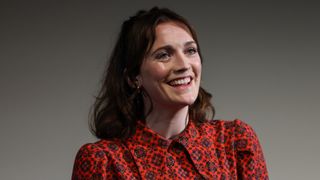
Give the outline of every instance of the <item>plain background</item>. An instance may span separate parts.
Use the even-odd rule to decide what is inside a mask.
[[[217,111],[216,119],[241,119],[255,128],[263,147],[271,180],[287,180],[315,179],[319,178],[320,146],[319,116],[320,106],[319,62],[320,42],[320,7],[318,1],[271,1],[267,0],[235,1],[170,1],[166,0],[156,1],[106,1],[99,0],[57,1],[1,1],[0,5],[0,129],[1,146],[0,151],[0,179],[70,179],[75,154],[82,144],[97,141],[89,132],[87,124],[89,110],[99,87],[106,60],[113,46],[122,22],[140,9],[148,9],[155,5],[169,7],[187,18],[195,28],[198,34],[204,58],[203,71],[203,86],[214,95],[213,102]]]

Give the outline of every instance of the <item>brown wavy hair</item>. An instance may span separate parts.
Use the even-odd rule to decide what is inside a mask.
[[[142,93],[129,82],[134,82],[135,78],[140,72],[140,68],[145,56],[151,48],[155,40],[155,29],[158,24],[171,21],[184,25],[191,34],[197,45],[199,54],[202,62],[202,57],[200,52],[200,48],[196,34],[194,30],[185,18],[166,8],[161,8],[155,7],[147,11],[139,11],[123,23],[116,43],[109,60],[104,76],[101,89],[97,97],[93,106],[92,117],[90,121],[90,128],[93,134],[98,138],[102,139],[119,138],[124,139],[129,137],[135,133],[137,120],[145,120],[148,113],[152,111],[152,106],[147,113],[144,110],[143,94],[149,97],[146,92]],[[213,118],[215,113],[214,108],[210,102],[211,94],[207,92],[200,86],[199,93],[195,101],[189,108],[189,118],[199,124],[206,121],[207,118]]]

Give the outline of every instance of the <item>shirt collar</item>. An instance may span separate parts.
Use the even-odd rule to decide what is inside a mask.
[[[213,144],[213,138],[207,136],[206,128],[198,127],[194,121],[190,120],[186,128],[179,135],[172,139],[166,139],[149,128],[145,126],[146,125],[138,120],[136,132],[133,136],[128,139],[127,144],[128,147],[134,155],[136,163],[141,165],[145,164],[143,158],[136,158],[142,155],[152,153],[152,149],[157,149],[163,152],[163,154],[166,154],[168,147],[169,149],[170,144],[175,142],[181,144],[185,149],[188,153],[193,163],[200,174],[207,178],[210,178],[214,172],[209,171],[215,171],[216,165],[218,162],[214,153]],[[143,170],[143,167],[139,167],[141,174]]]
[[[150,147],[158,147],[167,149],[172,142],[177,142],[184,146],[187,150],[190,146],[196,145],[195,144],[200,137],[200,133],[196,127],[196,125],[191,119],[186,127],[180,134],[175,137],[171,139],[167,139],[163,137],[151,129],[146,126],[143,122],[139,121],[138,120],[136,131],[133,137],[129,138],[129,140],[133,143],[139,144],[143,146]]]

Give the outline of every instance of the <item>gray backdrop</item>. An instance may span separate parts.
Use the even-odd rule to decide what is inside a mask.
[[[114,43],[121,23],[139,9],[148,8],[156,5],[169,7],[186,17],[193,24],[197,31],[204,57],[203,72],[203,86],[213,94],[218,119],[241,119],[253,126],[259,136],[266,158],[271,179],[283,180],[317,179],[320,168],[319,120],[318,115],[320,108],[319,60],[320,44],[319,4],[314,1],[289,2],[264,0],[238,1],[136,1],[104,1],[100,0],[74,1],[2,1],[0,5],[0,87],[0,136],[1,140],[0,157],[0,179],[70,179],[75,154],[82,144],[96,140],[90,133],[87,126],[88,112],[98,89],[105,62]]]

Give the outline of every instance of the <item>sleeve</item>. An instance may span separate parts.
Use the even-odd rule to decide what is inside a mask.
[[[105,153],[102,149],[97,146],[93,144],[84,144],[79,150],[76,155],[74,165],[73,167],[72,180],[93,179],[105,179],[106,177],[106,171],[107,159]]]
[[[263,153],[262,149],[257,136],[252,127],[245,123],[239,120],[235,120],[235,136],[234,143],[236,152],[237,166],[237,174],[239,179],[248,180],[257,180],[255,179],[264,180],[269,180],[266,164]]]

